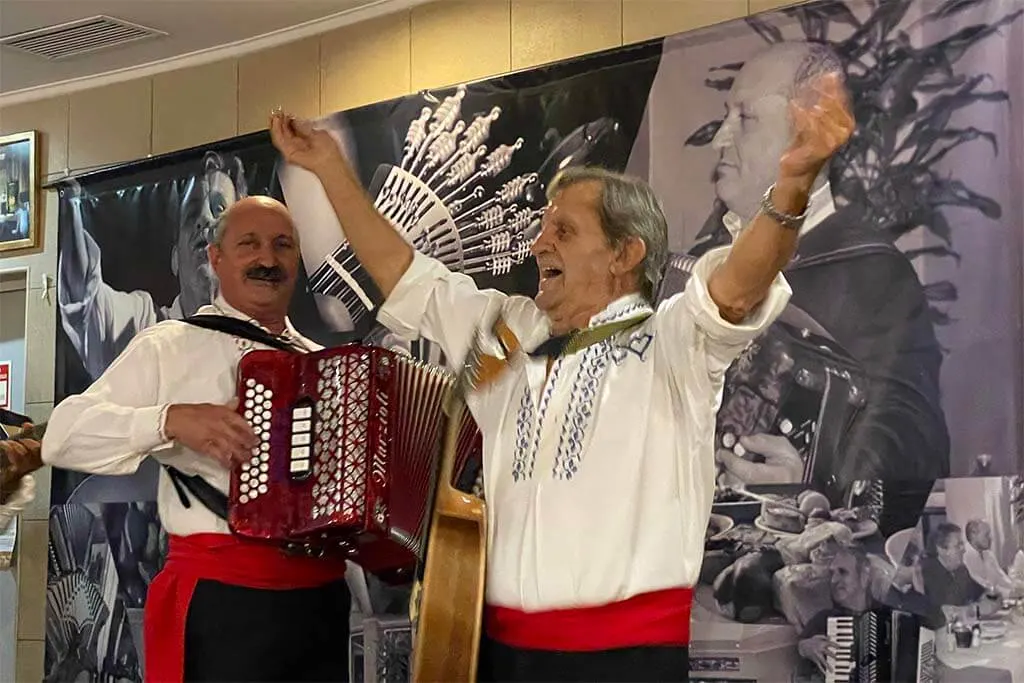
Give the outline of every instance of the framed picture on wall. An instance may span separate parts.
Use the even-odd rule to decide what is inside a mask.
[[[37,131],[29,131],[0,137],[0,252],[32,248],[38,245],[40,232],[37,207],[38,183]]]

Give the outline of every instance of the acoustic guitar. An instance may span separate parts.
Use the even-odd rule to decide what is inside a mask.
[[[464,396],[496,379],[508,366],[509,360],[520,347],[518,341],[500,317],[490,328],[492,344],[483,344],[481,334],[476,336],[462,371],[445,405],[445,428],[434,494],[433,508],[421,581],[415,588],[410,603],[415,632],[412,672],[412,683],[468,683],[476,680],[482,627],[486,566],[487,525],[485,504],[482,498],[457,490],[453,485],[457,441],[466,405]],[[484,350],[485,345],[498,352],[497,356]]]

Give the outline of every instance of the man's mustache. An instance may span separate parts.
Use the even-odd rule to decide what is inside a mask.
[[[280,282],[286,279],[286,275],[283,269],[278,266],[253,266],[245,271],[245,275],[247,279],[275,282]]]

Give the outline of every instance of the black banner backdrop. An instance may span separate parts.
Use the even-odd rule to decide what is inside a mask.
[[[794,306],[730,369],[719,424],[719,445],[731,467],[723,468],[694,615],[693,668],[708,680],[814,679],[822,616],[848,609],[852,594],[940,619],[937,563],[1009,596],[1024,592],[1019,473],[1021,201],[1021,151],[1021,74],[1012,70],[1024,55],[1019,0],[820,2],[457,88],[410,96],[325,117],[321,123],[337,137],[381,210],[418,246],[489,287],[532,295],[537,275],[527,252],[551,176],[566,165],[594,164],[637,174],[650,180],[665,205],[673,254],[660,297],[682,289],[689,263],[711,245],[727,243],[768,184],[785,137],[786,97],[795,76],[839,61],[854,94],[859,133],[831,170],[790,271]],[[373,320],[381,298],[353,259],[315,181],[296,169],[283,169],[263,132],[61,182],[56,400],[86,389],[140,329],[208,303],[215,286],[204,256],[208,228],[217,215],[243,195],[268,194],[286,200],[299,226],[304,266],[291,317],[301,332],[327,345],[354,340],[405,348],[422,359],[444,362],[428,342],[408,344],[386,334]],[[84,672],[108,680],[141,680],[141,614],[149,581],[161,565],[165,542],[154,503],[157,468],[150,462],[130,477],[53,473],[46,653],[47,680],[72,680]],[[353,587],[365,618],[353,635],[354,680],[402,680],[408,654],[405,591],[371,581]],[[949,676],[1024,677],[1012,649],[1024,641],[1024,615],[1004,614],[989,650],[944,653],[942,668]],[[740,484],[796,499],[820,521],[797,530],[725,486]],[[854,542],[870,562],[870,576],[849,582],[836,542]],[[396,182],[413,189],[439,230],[403,213]],[[455,238],[456,251],[436,249],[438,234]],[[940,598],[966,604],[969,595]],[[831,49],[807,48],[808,39]]]

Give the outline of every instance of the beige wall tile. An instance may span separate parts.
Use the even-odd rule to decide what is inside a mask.
[[[622,11],[621,0],[512,0],[511,11],[511,66],[514,71],[618,46],[622,44]]]
[[[327,114],[404,95],[410,93],[410,14],[406,11],[346,27],[322,36],[321,43],[322,90],[321,97],[321,114]]]
[[[627,44],[676,34],[745,16],[748,9],[746,0],[622,0],[622,25],[623,43]]]
[[[41,640],[18,640],[17,645],[16,665],[15,674],[17,683],[38,683],[43,680],[45,663],[45,643]]]
[[[237,63],[234,59],[160,74],[153,77],[152,92],[152,153],[156,155],[188,148],[233,137],[237,132],[238,87]]]
[[[42,289],[29,289],[26,310],[26,338],[32,342],[26,345],[26,383],[25,404],[52,403],[54,395],[54,370],[56,323],[56,289],[51,287],[47,301],[42,298]]]
[[[414,91],[435,88],[479,79],[505,73],[511,70],[511,25],[510,0],[444,0],[413,8],[411,17],[411,49],[412,87]]]
[[[15,670],[17,639],[17,591],[16,568],[0,570],[0,681],[16,681]]]
[[[749,0],[748,7],[749,14],[754,14],[786,6],[801,4],[807,0]]]
[[[69,101],[66,96],[26,103],[5,108],[0,119],[0,134],[8,134],[33,130],[38,130],[41,134],[39,155],[41,172],[45,174],[62,173],[68,166],[68,125]]]
[[[299,117],[316,118],[320,113],[320,39],[312,38],[246,56],[239,60],[238,75],[238,133],[243,134],[266,129],[270,110],[279,106]]]
[[[69,133],[69,165],[76,170],[144,158],[151,153],[152,103],[152,79],[141,79],[70,94]]]
[[[18,535],[17,564],[19,590],[18,607],[18,640],[43,640],[45,636],[45,607],[48,564],[48,521],[38,521],[22,520]]]

